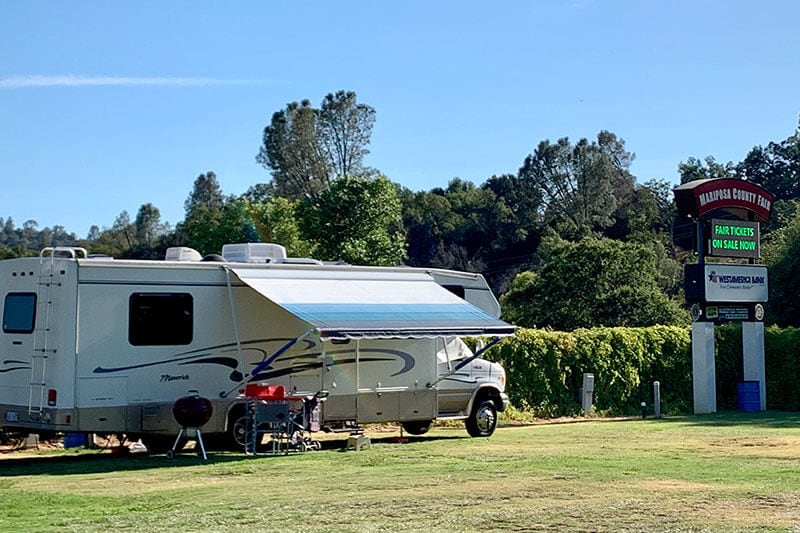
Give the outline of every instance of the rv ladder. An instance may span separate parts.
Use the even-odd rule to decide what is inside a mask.
[[[28,411],[29,415],[42,415],[45,408],[47,383],[47,368],[48,358],[56,354],[56,349],[53,345],[53,336],[51,332],[53,317],[51,317],[53,288],[61,286],[61,282],[56,280],[56,253],[64,253],[62,248],[46,248],[40,255],[40,268],[36,294],[36,322],[34,331],[31,361],[31,372]],[[73,251],[70,255],[75,256]],[[45,254],[50,254],[47,258]]]

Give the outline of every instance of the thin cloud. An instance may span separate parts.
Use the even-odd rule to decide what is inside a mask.
[[[67,75],[23,75],[0,78],[0,88],[13,89],[35,87],[79,87],[102,86],[146,86],[181,87],[222,85],[245,84],[254,83],[253,81],[241,80],[230,80],[202,77],[137,77],[115,76],[89,76]]]

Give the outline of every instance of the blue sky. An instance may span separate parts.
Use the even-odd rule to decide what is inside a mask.
[[[0,218],[12,217],[18,227],[31,218],[41,227],[59,225],[83,238],[92,224],[107,228],[124,209],[134,218],[141,204],[153,203],[173,226],[184,217],[183,205],[198,174],[214,170],[225,194],[238,194],[270,177],[254,158],[272,113],[306,97],[317,107],[328,92],[352,90],[378,114],[366,163],[413,191],[445,186],[454,176],[480,184],[493,174],[514,173],[541,139],[594,137],[603,128],[616,133],[637,156],[631,169],[641,183],[653,178],[677,181],[677,164],[691,156],[739,162],[753,146],[785,139],[795,131],[800,113],[800,1],[672,0],[674,1],[582,0],[478,1],[473,0],[297,2],[275,1],[0,1]]]

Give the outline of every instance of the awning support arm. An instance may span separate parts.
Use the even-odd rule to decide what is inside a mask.
[[[230,269],[226,266],[222,266],[226,273],[227,288],[229,303],[231,310],[231,314],[236,344],[238,363],[238,367],[244,371],[244,365],[238,322],[235,309],[235,304],[233,296],[232,286],[230,274]]]
[[[458,363],[452,370],[440,377],[432,383],[428,384],[428,388],[432,388],[445,379],[449,377],[481,355],[501,341],[503,337],[496,337],[486,345],[478,350],[471,356]]]
[[[301,335],[295,338],[290,340],[282,346],[275,352],[266,359],[260,363],[241,381],[233,388],[228,391],[223,391],[219,394],[223,399],[234,391],[239,389],[242,385],[246,383],[260,372],[267,367],[295,344],[316,330],[310,329]]]

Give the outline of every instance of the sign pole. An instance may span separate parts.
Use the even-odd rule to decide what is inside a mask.
[[[717,412],[716,391],[716,382],[714,348],[714,324],[710,322],[693,322],[692,327],[692,358],[693,380],[693,405],[695,414],[713,413]]]

